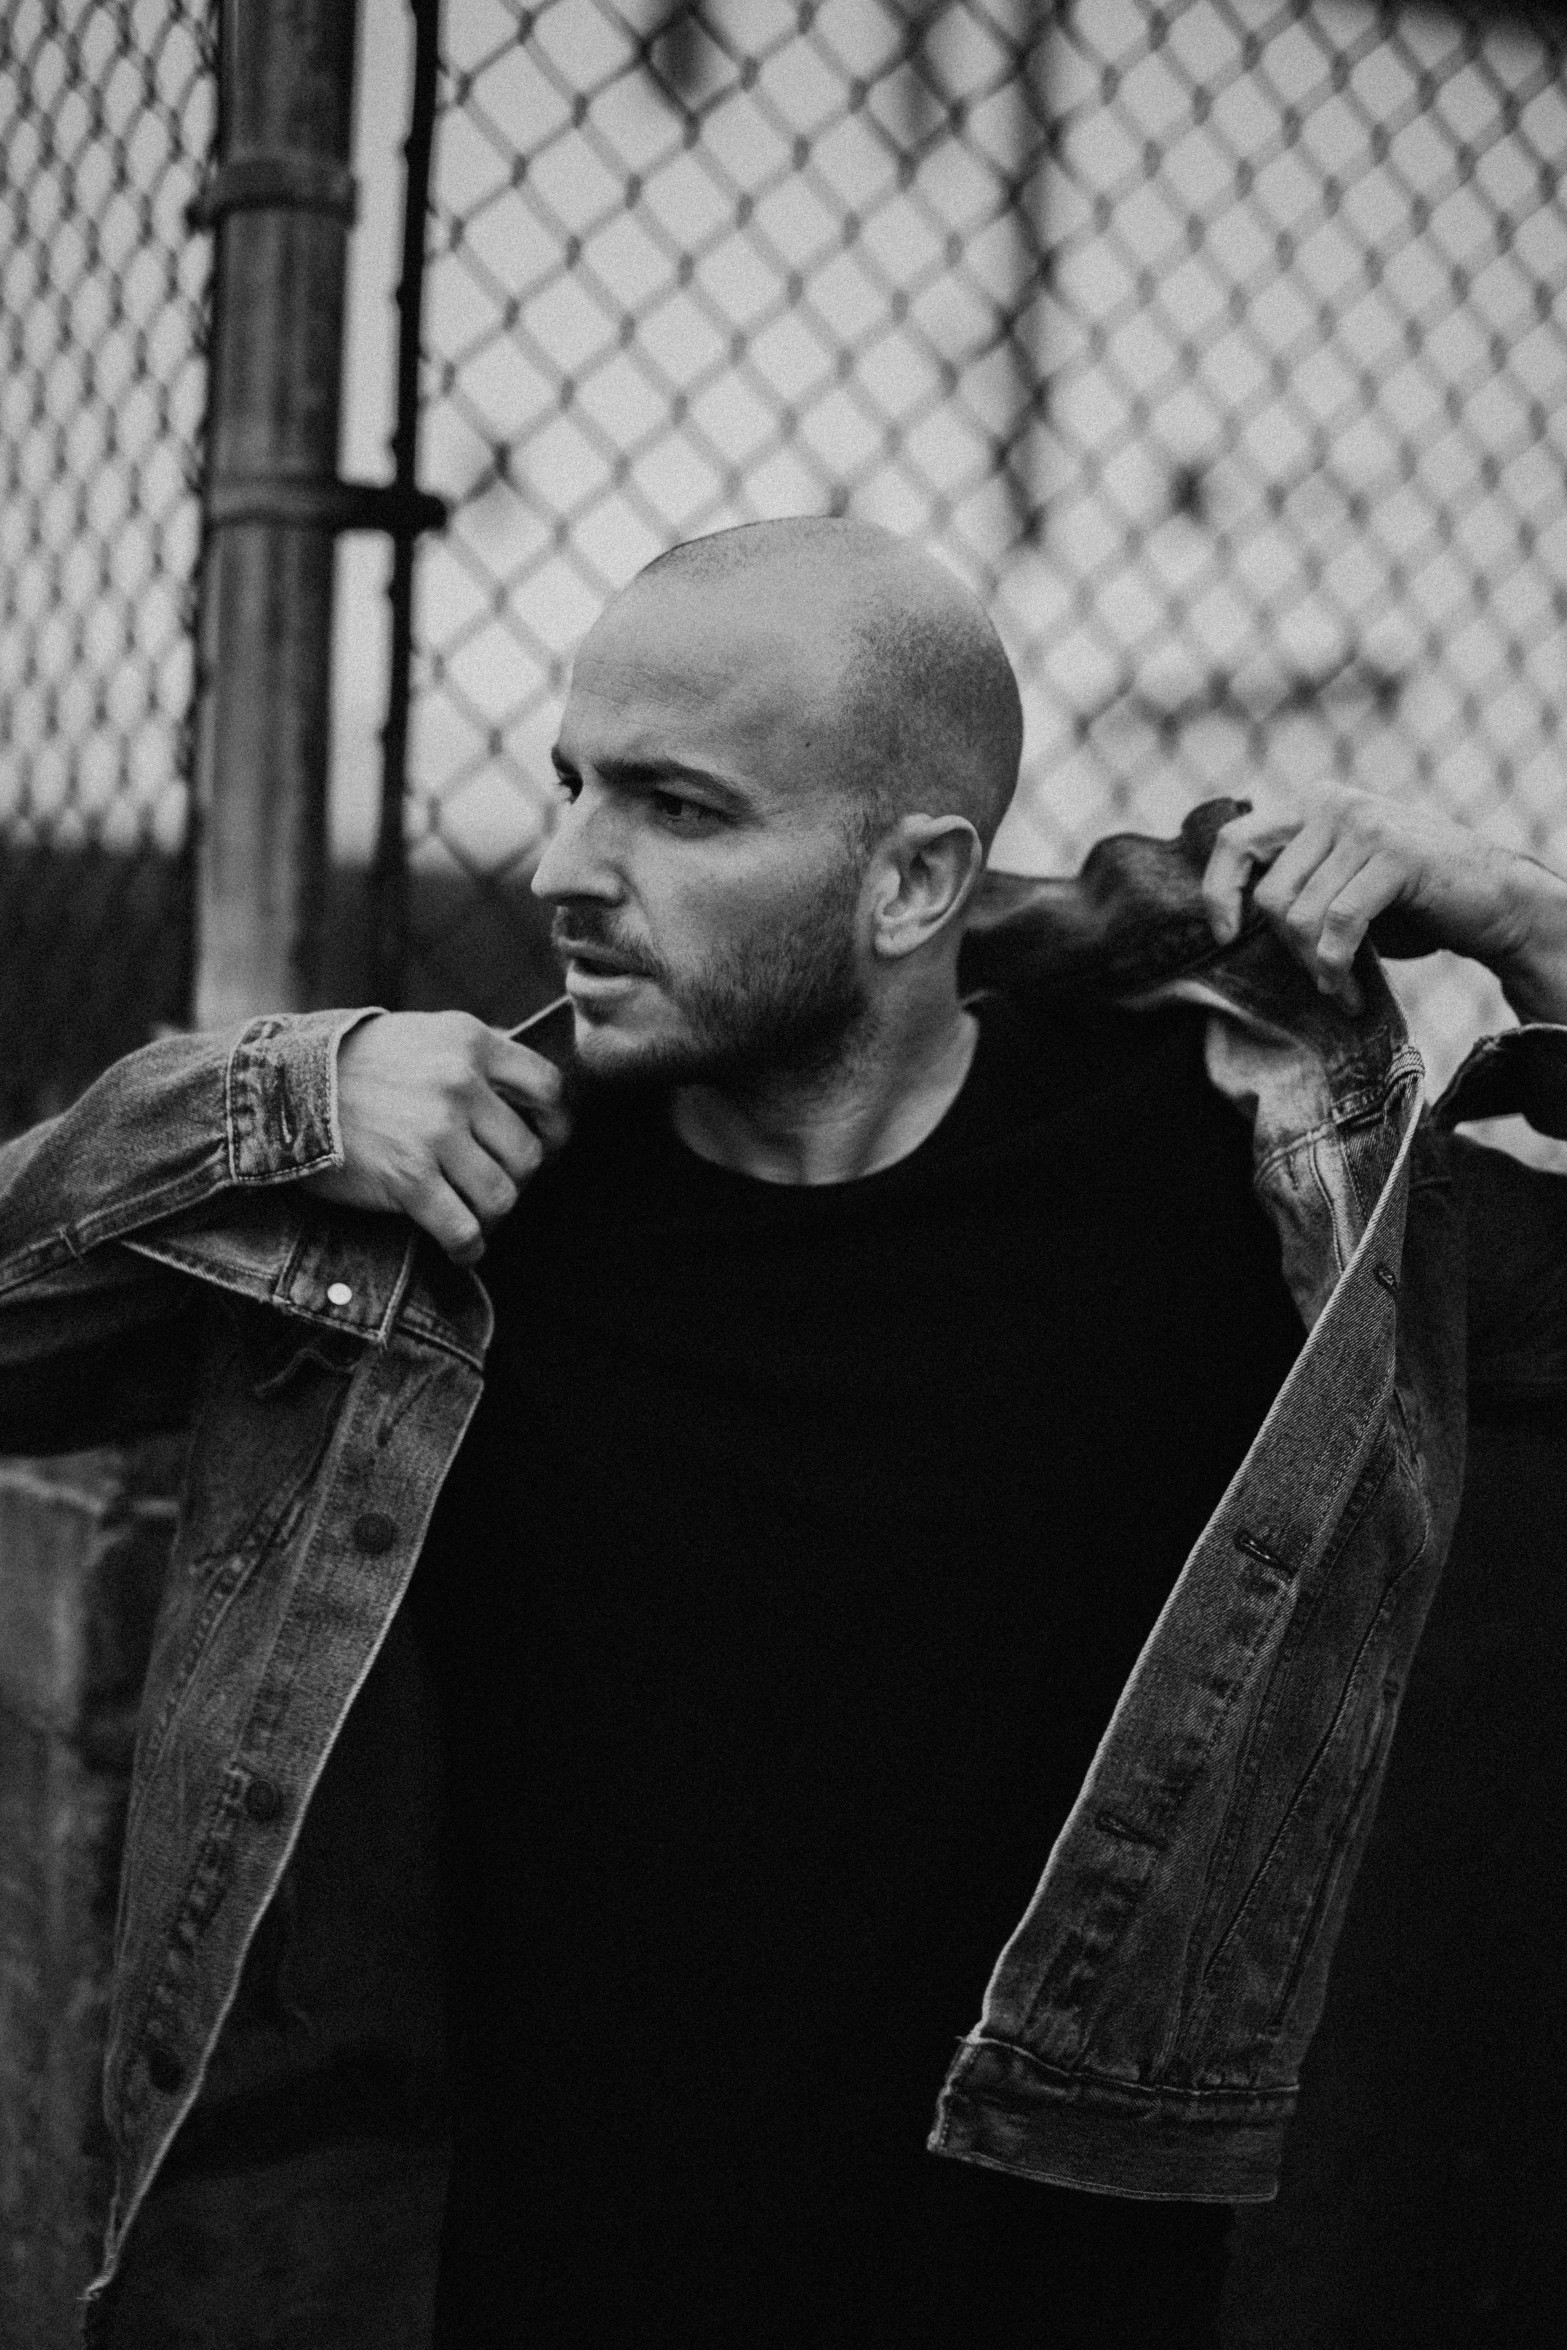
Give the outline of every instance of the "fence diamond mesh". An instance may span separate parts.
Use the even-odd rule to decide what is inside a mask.
[[[1567,589],[1567,223],[1560,194],[1567,133],[1560,40],[1526,15],[1297,0],[814,0],[721,0],[637,9],[603,0],[471,0],[448,8],[426,287],[425,472],[456,504],[450,533],[422,553],[408,850],[445,909],[416,936],[416,987],[468,986],[496,936],[527,931],[519,886],[549,820],[544,757],[572,646],[610,592],[667,543],[735,521],[791,511],[853,511],[920,538],[987,598],[1020,671],[1029,719],[1023,788],[997,862],[1059,870],[1111,826],[1170,827],[1196,799],[1331,775],[1425,798],[1548,855],[1562,832],[1558,734]],[[1425,1044],[1440,1066],[1495,1003],[1471,978],[1421,966],[1406,985]]]
[[[186,824],[183,741],[193,693],[190,598],[200,532],[193,472],[205,394],[202,342],[208,240],[192,236],[183,217],[209,153],[214,100],[207,7],[175,0],[8,0],[0,13],[0,1041],[0,1127],[57,1099],[115,1050],[142,1040],[148,1015],[180,1009],[188,903],[177,864]]]

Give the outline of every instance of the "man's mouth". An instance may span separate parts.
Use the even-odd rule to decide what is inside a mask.
[[[555,941],[557,951],[565,962],[595,976],[647,976],[644,967],[630,959],[586,942],[578,943],[565,938]]]

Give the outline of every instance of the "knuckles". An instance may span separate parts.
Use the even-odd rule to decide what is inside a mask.
[[[425,1014],[384,1015],[359,1032],[365,1040],[341,1095],[348,1173],[373,1187],[375,1204],[395,1207],[413,1218],[454,1257],[482,1250],[484,1225],[508,1215],[546,1155],[542,1140],[496,1093],[490,1074],[495,1032],[466,1011]],[[492,1121],[498,1106],[503,1108],[511,1129],[506,1166],[491,1161],[480,1178],[482,1192],[469,1203],[453,1190],[446,1171],[457,1148],[468,1162],[480,1111]]]

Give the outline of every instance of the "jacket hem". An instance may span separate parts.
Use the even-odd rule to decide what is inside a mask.
[[[1296,2091],[1180,2090],[1057,2070],[1001,2042],[965,2042],[941,2095],[928,2145],[930,2152],[1054,2185],[1127,2198],[1231,2204],[1269,2202],[1277,2196],[1285,2130],[1296,2106]]]

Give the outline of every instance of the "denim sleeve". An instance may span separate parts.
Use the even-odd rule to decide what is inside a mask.
[[[1484,1040],[1470,1055],[1435,1110],[1463,1218],[1468,1270],[1468,1383],[1474,1404],[1504,1408],[1567,1396],[1567,1177],[1524,1165],[1504,1152],[1450,1132],[1454,1125],[1470,1120],[1520,1114],[1540,1133],[1567,1140],[1567,1026],[1533,1024]]]
[[[0,1147],[0,1450],[57,1450],[141,1433],[179,1418],[179,1370],[191,1351],[164,1342],[193,1306],[193,1286],[116,1244],[220,1196],[278,1186],[342,1162],[336,1093],[336,1052],[341,1036],[367,1014],[354,1010],[265,1017],[227,1037],[179,1036],[160,1040],[114,1064],[69,1110]]]

